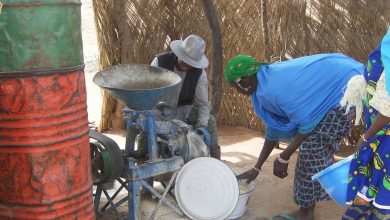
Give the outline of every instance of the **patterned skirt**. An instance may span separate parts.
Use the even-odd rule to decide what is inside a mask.
[[[316,204],[317,202],[330,199],[330,198],[318,181],[312,181],[310,177],[333,164],[333,154],[340,149],[340,141],[349,134],[351,130],[352,118],[352,110],[349,114],[345,114],[345,108],[336,108],[329,111],[324,118],[306,140],[302,144],[299,149],[299,152],[295,172],[293,196],[295,202],[301,207],[307,208]]]

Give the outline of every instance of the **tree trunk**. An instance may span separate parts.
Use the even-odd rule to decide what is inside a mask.
[[[267,24],[268,23],[267,12],[267,0],[261,0],[261,15],[262,29],[263,37],[264,53],[264,57],[266,62],[270,62],[271,58],[271,55],[269,49],[269,32]]]
[[[218,15],[215,8],[212,0],[202,0],[203,7],[208,24],[209,28],[209,32],[211,33],[212,45],[212,59],[210,75],[210,90],[211,98],[210,96],[211,107],[216,115],[219,113],[221,104],[222,88],[223,59],[222,46],[222,40],[221,31],[219,26]]]

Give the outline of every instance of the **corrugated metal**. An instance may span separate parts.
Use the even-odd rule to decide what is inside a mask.
[[[8,218],[17,219],[66,219],[76,217],[80,219],[94,219],[92,200],[89,142],[85,83],[83,69],[73,72],[59,72],[48,75],[36,75],[20,77],[0,77],[0,219]]]

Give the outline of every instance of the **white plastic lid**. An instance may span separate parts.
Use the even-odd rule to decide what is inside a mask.
[[[237,203],[239,195],[239,189],[237,180],[231,169],[224,163],[216,159],[208,157],[201,157],[192,160],[184,165],[180,171],[176,179],[175,194],[178,203],[183,212],[191,219],[211,220],[224,219],[230,215],[234,209]]]

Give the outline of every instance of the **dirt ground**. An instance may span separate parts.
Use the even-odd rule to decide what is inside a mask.
[[[292,190],[295,164],[297,153],[295,153],[291,159],[288,173],[290,174],[285,179],[281,179],[272,175],[273,162],[277,155],[282,150],[275,149],[264,164],[260,173],[256,180],[256,185],[255,190],[251,193],[246,213],[241,219],[245,220],[266,219],[274,215],[297,210],[298,206],[293,203],[292,198]],[[236,173],[240,173],[252,168],[256,161],[264,141],[262,136],[254,131],[245,128],[233,127],[219,126],[219,142],[222,148],[222,161],[226,164]],[[318,203],[315,213],[316,220],[336,220],[341,219],[342,214],[344,213],[345,207],[341,207],[332,201]],[[188,219],[178,215],[164,205],[157,213],[156,219],[164,219],[168,220],[175,219]],[[149,198],[143,198],[142,207],[142,213],[143,219],[148,219],[153,211],[157,201]],[[115,140],[120,146],[124,146],[125,142],[125,131],[118,131],[111,133],[106,134]],[[126,215],[127,206],[123,205],[120,209],[121,215]],[[99,219],[115,219],[114,215],[104,215]],[[287,147],[282,143],[281,148]],[[342,158],[336,156],[336,160]]]
[[[246,214],[242,219],[266,219],[275,214],[284,213],[291,211],[295,211],[298,207],[292,202],[292,190],[296,153],[292,158],[289,168],[289,176],[284,179],[280,179],[272,175],[272,167],[273,161],[280,150],[275,149],[263,166],[262,170],[256,180],[257,184],[255,189],[252,193],[248,205]],[[234,172],[239,173],[250,169],[255,163],[264,140],[258,132],[242,128],[228,127],[219,126],[219,141],[222,148],[222,159]],[[100,90],[92,81],[93,76],[98,70],[98,49],[94,22],[93,17],[92,0],[82,0],[82,23],[86,82],[88,97],[88,107],[89,121],[99,125],[102,100],[101,102]],[[334,201],[329,201],[318,204],[315,214],[317,220],[333,220],[340,219],[345,208],[338,206]],[[163,205],[157,215],[156,219],[187,219],[184,217],[176,215],[173,211]],[[142,214],[143,218],[148,219],[156,203],[156,200],[146,200],[142,205]],[[118,142],[119,146],[124,146],[124,131],[120,131],[115,134],[108,134]],[[116,219],[113,215],[99,216],[99,219]],[[124,204],[120,210],[125,213],[127,208]]]

